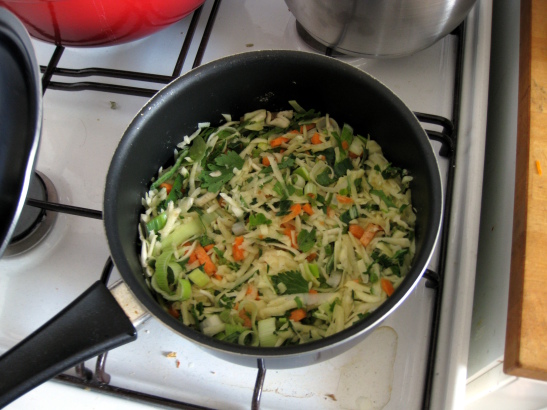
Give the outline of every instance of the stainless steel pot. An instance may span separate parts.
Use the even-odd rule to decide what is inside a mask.
[[[477,0],[311,0],[307,1],[293,0],[285,0],[290,10],[307,33],[322,44],[342,53],[378,57],[392,57],[409,55],[428,47],[455,29],[465,18]]]

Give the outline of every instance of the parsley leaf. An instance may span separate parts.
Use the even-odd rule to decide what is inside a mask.
[[[281,282],[285,285],[286,289],[282,294],[288,294],[307,293],[309,289],[308,287],[308,283],[302,276],[300,272],[296,271],[286,271],[270,277],[275,287],[279,290],[278,286]]]
[[[200,173],[199,178],[201,180],[203,188],[207,188],[208,191],[214,193],[220,191],[223,185],[224,185],[230,181],[234,175],[232,172],[226,169],[221,170],[216,167],[212,164],[208,165],[209,170],[204,170]],[[219,175],[215,175],[218,170]]]
[[[235,151],[229,151],[225,154],[222,154],[215,158],[214,163],[210,163],[207,165],[207,169],[202,170],[198,178],[200,179],[203,188],[207,188],[209,192],[218,192],[222,187],[224,185],[231,180],[234,175],[233,168],[241,169],[243,167],[244,161]]]
[[[282,216],[287,215],[290,213],[291,213],[290,207],[292,206],[293,202],[290,200],[281,200],[279,203],[279,210],[276,214],[276,216]]]
[[[347,171],[353,169],[353,165],[350,158],[348,157],[343,160],[336,163],[335,162],[334,168],[334,172],[337,177],[341,177],[346,175]]]
[[[205,246],[216,243],[215,242],[215,241],[209,237],[205,235],[204,235],[200,237],[199,240],[201,246]]]
[[[265,215],[261,213],[256,213],[258,214],[250,214],[249,219],[249,227],[257,227],[255,226],[266,224],[264,225],[269,225],[273,222],[269,219],[267,219]]]
[[[297,241],[298,247],[301,252],[306,252],[312,249],[315,244],[316,240],[316,228],[314,228],[309,232],[303,228],[297,236]]]
[[[336,181],[336,178],[331,178],[329,169],[327,167],[325,170],[316,176],[316,179],[317,183],[323,186],[327,186],[331,184]]]
[[[285,156],[287,157],[283,157],[283,161],[276,165],[278,165],[278,169],[283,170],[281,169],[289,168],[293,167],[295,161],[293,156]]]
[[[231,171],[234,167],[241,170],[244,164],[244,160],[234,151],[227,151],[227,153],[217,156],[215,160],[216,165],[228,167]]]
[[[326,162],[331,166],[333,166],[335,162],[336,157],[335,150],[334,148],[327,148],[326,150],[320,151],[315,154],[320,155],[321,155],[325,156]]]

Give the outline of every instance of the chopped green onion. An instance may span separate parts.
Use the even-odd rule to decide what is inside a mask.
[[[313,182],[309,182],[305,185],[304,190],[304,194],[309,197],[314,198],[317,196],[317,186]]]
[[[164,227],[167,221],[167,216],[166,212],[162,212],[162,213],[151,219],[146,225],[147,232],[150,233],[153,231],[157,233],[160,230]]]
[[[301,113],[305,112],[305,109],[298,104],[295,100],[291,100],[287,102],[291,105],[291,106],[296,112]]]
[[[311,273],[315,278],[319,278],[320,272],[319,273],[319,268],[317,264],[309,263],[308,266],[309,270]]]
[[[306,186],[306,181],[301,175],[293,173],[290,178],[290,180],[291,184],[297,188],[304,188],[305,184]]]
[[[198,218],[196,218],[189,222],[179,226],[172,231],[169,235],[162,240],[162,247],[164,250],[169,249],[172,245],[177,246],[196,235],[201,234],[205,232],[205,227],[211,224],[216,218],[217,216],[214,212],[209,214],[205,214]]]
[[[173,250],[168,252],[164,252],[159,255],[156,260],[155,271],[154,277],[157,284],[160,289],[165,292],[169,292],[172,290],[169,288],[168,277],[168,273],[167,269],[173,254]]]
[[[298,175],[302,177],[305,181],[309,181],[310,180],[310,176],[308,171],[304,168],[302,167],[300,167],[293,171],[293,175]]]
[[[162,183],[166,181],[171,178],[180,167],[184,158],[185,158],[188,153],[188,149],[179,153],[179,156],[176,162],[171,169],[163,174],[151,185],[151,189],[155,189]]]
[[[202,270],[195,268],[192,272],[187,275],[190,280],[199,287],[203,287],[209,283],[210,279],[208,275],[204,272]]]
[[[273,347],[277,344],[278,336],[275,334],[276,330],[276,320],[274,316],[269,318],[258,321],[257,325],[258,327],[258,338],[260,346],[267,347]]]

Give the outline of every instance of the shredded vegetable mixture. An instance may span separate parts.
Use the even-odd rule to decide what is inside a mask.
[[[143,200],[144,210],[139,228],[141,243],[141,261],[147,280],[165,309],[185,324],[212,337],[240,344],[269,347],[304,343],[329,336],[361,320],[391,296],[409,270],[415,252],[414,233],[415,214],[411,204],[408,172],[388,163],[376,141],[355,134],[350,124],[339,126],[334,119],[311,110],[306,111],[294,101],[290,101],[291,110],[272,112],[262,109],[248,113],[235,122],[227,115],[219,128],[200,123],[195,133],[184,138],[175,151],[175,165],[161,170]]]

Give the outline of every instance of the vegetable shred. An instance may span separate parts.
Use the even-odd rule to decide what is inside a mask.
[[[193,135],[183,137],[175,150],[174,165],[160,169],[144,198],[140,225],[141,261],[145,277],[165,310],[186,325],[217,339],[245,345],[272,347],[303,343],[327,337],[360,321],[394,294],[410,268],[415,251],[414,230],[416,215],[411,203],[411,174],[387,161],[375,140],[357,134],[349,124],[339,125],[335,119],[290,101],[287,110],[276,112],[259,109],[234,120],[226,113],[220,127],[201,122]]]

